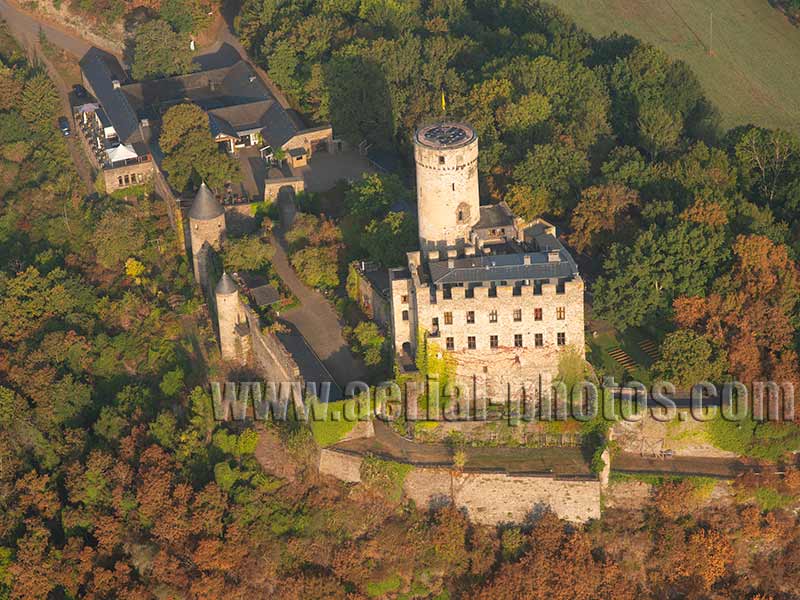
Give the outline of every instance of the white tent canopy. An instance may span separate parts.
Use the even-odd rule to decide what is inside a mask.
[[[132,146],[121,144],[111,149],[107,149],[106,152],[108,159],[111,163],[122,161],[135,158],[138,156]]]
[[[95,112],[100,108],[99,104],[93,103],[87,103],[77,107],[76,112],[78,114],[90,113]]]

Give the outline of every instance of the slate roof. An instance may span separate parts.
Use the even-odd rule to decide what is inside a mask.
[[[565,250],[559,250],[561,260],[550,262],[546,253],[540,252],[470,257],[453,259],[451,264],[448,260],[429,262],[429,268],[433,284],[445,284],[496,281],[529,280],[537,280],[555,278],[567,278],[577,275],[577,270]],[[525,256],[529,256],[530,264],[525,264]]]
[[[213,137],[216,138],[221,135],[228,136],[234,138],[238,137],[238,134],[235,128],[225,120],[211,113],[208,114],[209,122],[209,128]]]
[[[224,209],[218,201],[211,190],[203,182],[193,202],[188,214],[189,218],[197,220],[210,220],[218,217],[224,213]]]
[[[474,225],[474,229],[491,229],[514,226],[514,214],[505,202],[501,202],[496,204],[480,206],[479,209],[480,214],[479,221]]]
[[[121,80],[124,75],[118,65],[114,66],[115,59],[106,53],[96,48],[92,47],[81,59],[79,64],[85,80],[98,100],[115,130],[121,142],[132,145],[140,155],[148,153],[139,128],[139,123],[136,113],[121,88],[115,89],[113,85],[113,80]]]
[[[262,134],[268,144],[276,148],[280,147],[295,135],[298,130],[286,112],[275,99],[259,101],[209,110],[209,114],[216,120],[227,124],[230,129],[242,134],[256,130],[262,130]]]
[[[215,293],[223,295],[228,294],[236,293],[238,289],[234,281],[227,273],[228,272],[223,272],[223,274],[215,289]]]
[[[263,285],[251,289],[251,294],[257,305],[261,307],[269,306],[279,301],[280,297],[279,292],[272,285]]]
[[[230,66],[167,78],[130,84],[121,87],[133,107],[142,112],[155,105],[168,105],[188,101],[194,102],[214,117],[209,121],[212,134],[216,131],[231,135],[231,131],[244,132],[263,129],[262,134],[269,145],[279,148],[299,131],[298,125],[287,111],[282,107],[250,65],[241,60]]]

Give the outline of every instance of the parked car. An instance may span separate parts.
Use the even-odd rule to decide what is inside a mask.
[[[86,98],[88,94],[86,89],[80,84],[76,84],[73,88],[76,97],[81,99]]]
[[[64,136],[69,136],[71,132],[70,128],[69,123],[66,117],[62,116],[58,118],[58,125]]]

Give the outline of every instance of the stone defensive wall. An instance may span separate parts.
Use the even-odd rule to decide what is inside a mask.
[[[277,337],[271,332],[262,330],[260,317],[248,306],[244,305],[243,309],[247,319],[250,333],[252,358],[255,364],[262,372],[268,381],[301,381],[300,369],[295,360]]]
[[[449,468],[416,466],[405,478],[403,486],[404,494],[421,509],[434,508],[450,502],[466,510],[471,520],[482,525],[494,525],[511,522],[518,523],[548,507],[560,518],[577,523],[599,518],[601,511],[601,482],[595,477],[570,478],[541,474],[510,474],[499,472],[456,472]],[[324,448],[320,453],[319,472],[349,483],[361,482],[360,470],[363,458],[357,454]]]

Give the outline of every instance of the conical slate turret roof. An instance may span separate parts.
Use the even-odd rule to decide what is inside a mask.
[[[236,293],[238,290],[237,286],[233,279],[226,273],[228,272],[223,272],[223,274],[215,289],[216,294],[224,295]]]
[[[216,199],[211,190],[207,187],[205,183],[202,183],[189,212],[189,218],[196,220],[210,220],[218,217],[224,213],[224,209]]]

